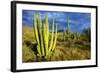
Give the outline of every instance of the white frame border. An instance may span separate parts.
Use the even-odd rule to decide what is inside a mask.
[[[96,42],[93,42],[97,40],[94,38],[96,38],[95,34],[96,36],[96,30],[95,32],[96,28],[95,30],[96,26],[93,24],[96,24],[96,20],[95,22],[96,16],[96,9],[87,8],[77,7],[70,7],[60,6],[62,7],[58,6],[51,6],[47,5],[49,6],[41,5],[36,5],[32,4],[34,5],[22,4],[18,4],[16,5],[17,9],[16,7],[17,13],[16,11],[17,15],[16,13],[17,16],[16,21],[17,25],[16,23],[17,30],[16,32],[17,36],[16,55],[17,56],[16,59],[17,65],[16,63],[17,69],[17,70],[26,69],[33,69],[46,68],[61,67],[67,67],[80,66],[91,65],[95,65],[96,62]],[[92,30],[91,33],[92,31],[91,36],[91,40],[92,38],[91,43],[91,48],[92,46],[91,53],[92,53],[91,56],[91,60],[77,61],[67,61],[51,62],[43,62],[27,63],[22,63],[22,9],[31,10],[44,10],[55,11],[53,10],[57,11],[61,11],[72,12],[82,12],[86,13],[84,12],[89,13],[87,12],[91,13],[91,28]],[[95,49],[93,49],[94,47]],[[66,10],[67,9],[69,10]]]

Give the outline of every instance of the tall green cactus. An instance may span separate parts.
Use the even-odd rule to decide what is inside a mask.
[[[57,28],[58,28],[56,23],[56,29],[54,41],[52,51],[54,50],[56,46],[57,36]]]
[[[64,28],[63,37],[63,41],[67,40],[66,39],[66,30]]]
[[[34,28],[33,26],[34,30],[35,38],[38,45],[37,46],[38,53],[41,57],[42,53],[41,55],[40,43],[38,33],[37,23],[36,18],[35,12],[34,14]]]
[[[44,52],[43,39],[43,32],[42,34],[43,30],[42,22],[39,12],[38,15],[38,33],[40,45],[40,47],[42,51],[42,56],[46,55],[45,54]]]
[[[71,32],[70,31],[69,21],[69,17],[67,17],[67,33]]]
[[[69,40],[70,34],[70,30],[69,21],[69,17],[67,17],[67,40]]]
[[[35,35],[36,39],[37,45],[37,50],[40,57],[43,57],[47,59],[52,51],[53,50],[54,50],[56,46],[57,36],[57,24],[56,27],[55,37],[54,34],[54,20],[53,18],[52,31],[51,36],[51,40],[49,38],[49,33],[50,35],[49,28],[49,24],[48,17],[46,14],[44,26],[42,23],[42,20],[40,15],[38,12],[38,25],[36,21],[37,21],[36,18],[35,12],[34,14],[34,25],[33,23],[34,27],[33,26]],[[50,40],[50,42],[48,41]]]
[[[52,30],[51,34],[51,38],[50,42],[49,53],[51,51],[53,47],[52,48],[54,37],[54,20],[53,18]]]
[[[69,40],[70,38],[70,28],[69,21],[69,17],[67,17],[67,24],[66,29],[63,33],[63,38],[64,42],[65,40]]]
[[[49,25],[48,20],[48,16],[46,15],[44,26],[43,31],[44,29],[43,33],[44,37],[43,36],[44,42],[44,47],[46,51],[46,55],[48,55],[48,51],[49,51],[48,47],[49,41]]]

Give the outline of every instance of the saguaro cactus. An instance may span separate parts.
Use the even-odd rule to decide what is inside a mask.
[[[48,17],[46,14],[44,26],[42,23],[42,20],[40,15],[38,12],[38,25],[37,23],[36,16],[34,12],[34,21],[33,26],[36,39],[37,45],[38,56],[42,58],[45,58],[47,60],[51,52],[55,49],[56,45],[57,37],[57,24],[56,27],[56,31],[54,34],[54,18],[53,20],[52,27],[51,38],[49,43],[49,37],[50,39],[49,34],[50,34],[49,29],[49,24]]]

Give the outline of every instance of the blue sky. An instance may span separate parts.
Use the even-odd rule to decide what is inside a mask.
[[[72,12],[60,12],[46,11],[41,11],[27,10],[23,10],[22,13],[22,23],[24,27],[24,25],[29,26],[33,26],[33,17],[34,11],[37,15],[39,11],[40,12],[40,16],[41,16],[43,23],[46,15],[47,13],[49,20],[50,25],[49,23],[50,29],[51,31],[52,20],[54,17],[55,21],[55,26],[57,23],[58,27],[58,30],[66,30],[67,24],[67,17],[69,17],[69,19],[70,31],[75,32],[81,32],[82,30],[91,26],[91,14],[90,13],[86,13]]]

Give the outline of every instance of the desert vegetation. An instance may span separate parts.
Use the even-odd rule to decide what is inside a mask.
[[[37,16],[34,12],[33,19],[33,27],[27,26],[23,26],[22,29],[22,41],[23,39],[22,44],[23,48],[22,49],[22,58],[23,62],[27,63],[28,62],[35,62],[52,61],[62,61],[69,60],[67,61],[74,60],[83,60],[90,59],[91,57],[91,31],[90,27],[82,30],[82,32],[72,32],[70,28],[69,19],[69,17],[66,17],[66,30],[64,31],[59,31],[57,27],[58,27],[56,23],[55,24],[55,20],[53,17],[52,22],[52,29],[50,32],[49,28],[50,22],[49,24],[49,19],[48,15],[45,15],[45,19],[44,24],[39,13],[38,14]],[[54,26],[55,25],[57,26]]]

